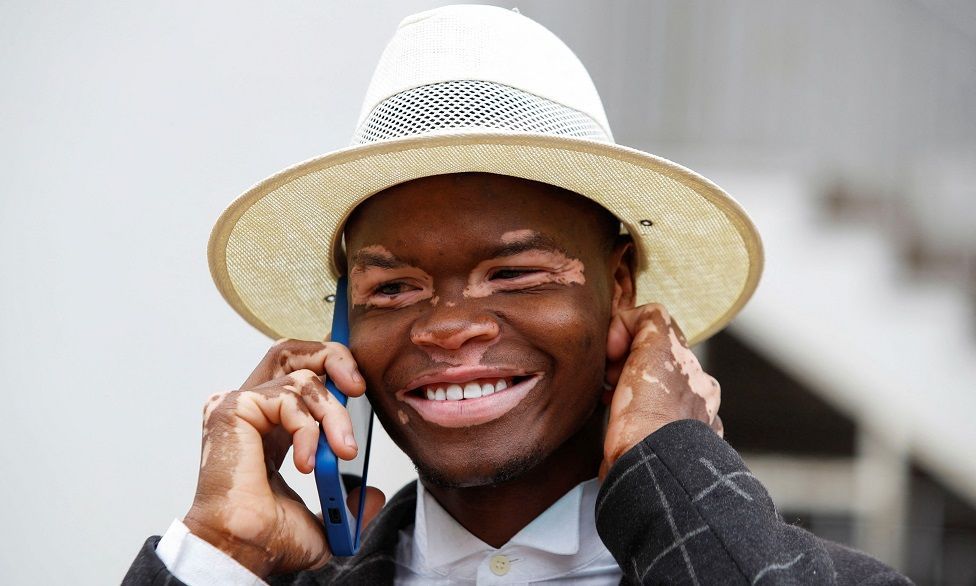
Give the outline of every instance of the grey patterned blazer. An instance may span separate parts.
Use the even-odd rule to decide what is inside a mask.
[[[595,511],[598,532],[624,572],[623,584],[899,584],[911,584],[908,579],[869,556],[817,537],[802,529],[783,522],[762,484],[748,471],[738,454],[703,423],[689,420],[670,423],[647,438],[624,455],[613,467],[600,490]],[[358,556],[335,560],[320,571],[270,577],[271,585],[365,584],[392,584],[396,572],[395,557],[398,532],[414,523],[416,488],[413,482],[398,492],[371,524]],[[147,539],[122,584],[143,585],[170,585],[183,584],[168,572],[154,552],[159,536]]]

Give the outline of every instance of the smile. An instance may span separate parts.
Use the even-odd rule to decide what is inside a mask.
[[[431,380],[434,376],[405,392],[398,393],[400,400],[406,402],[426,421],[444,427],[465,427],[483,424],[503,416],[521,402],[542,378],[542,374],[499,376],[488,376],[489,372],[460,381],[458,375],[449,376],[447,380]]]
[[[457,383],[428,385],[422,389],[428,400],[446,401],[455,401],[481,398],[504,390],[513,385],[513,378],[499,378],[466,382],[462,385]],[[514,379],[517,383],[526,378],[521,376],[520,379]]]

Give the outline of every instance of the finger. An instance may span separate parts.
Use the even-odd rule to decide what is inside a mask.
[[[345,394],[355,396],[362,394],[366,388],[356,363],[348,349],[341,344],[330,342],[317,342],[283,339],[274,344],[245,382],[241,388],[247,390],[254,388],[272,380],[299,370],[310,370],[319,375],[328,373]]]
[[[277,426],[270,433],[263,437],[264,451],[265,456],[269,463],[269,468],[273,470],[279,470],[289,450],[292,446],[292,436],[283,427]]]
[[[308,408],[298,395],[282,387],[272,388],[260,388],[255,390],[241,391],[241,398],[238,402],[237,415],[249,424],[263,436],[268,436],[278,424],[290,434],[295,454],[296,466],[305,473],[310,470],[317,443],[318,421],[313,417]]]
[[[366,389],[365,382],[351,353],[347,347],[339,343],[327,342],[323,363],[326,376],[333,381],[339,390],[345,395],[355,397],[363,395]]]
[[[348,460],[356,456],[358,449],[353,433],[352,423],[347,410],[327,389],[317,374],[310,370],[300,370],[253,389],[254,392],[273,394],[277,392],[284,391],[299,398],[301,403],[300,409],[306,409],[317,424],[303,430],[294,432],[289,430],[292,435],[293,455],[296,468],[304,474],[313,471],[318,442],[319,430],[318,422],[325,431],[327,441],[332,449],[340,458]]]
[[[297,379],[295,391],[299,393],[315,419],[321,423],[321,427],[310,441],[308,448],[310,452],[307,471],[310,472],[314,467],[314,458],[318,445],[318,435],[324,432],[328,443],[333,452],[342,459],[349,460],[355,457],[358,452],[358,447],[353,431],[353,426],[348,410],[331,393],[320,378],[309,371],[300,371],[288,376]],[[302,472],[306,472],[306,468],[299,465],[299,455],[296,448],[296,464]]]
[[[674,319],[669,317],[668,324],[674,331],[681,344],[686,347],[688,347],[687,340],[679,324]]]
[[[652,303],[638,308],[639,312],[632,316],[625,316],[628,327],[634,330],[632,346],[641,346],[660,345],[666,343],[671,325],[673,321],[664,306],[656,303]]]
[[[712,376],[706,374],[705,379],[698,384],[705,390],[694,389],[694,393],[704,397],[706,405],[706,413],[709,415],[711,424],[718,418],[718,413],[721,403],[721,388],[719,382]]]
[[[716,414],[710,426],[718,435],[719,437],[724,439],[724,426],[720,417],[718,414]]]
[[[363,507],[362,527],[365,528],[379,513],[386,502],[386,498],[383,492],[376,487],[368,486],[366,489],[366,501]],[[347,496],[347,505],[350,511],[358,512],[359,498],[361,489],[358,487],[351,490]]]
[[[668,328],[672,321],[666,309],[660,304],[651,303],[629,310],[618,312],[611,321],[610,327],[608,331],[607,356],[610,361],[618,361],[624,359],[634,346],[663,343],[667,338]]]
[[[248,390],[296,370],[313,366],[316,362],[316,354],[320,352],[324,353],[324,344],[319,342],[313,342],[283,338],[274,343],[240,388]],[[308,362],[297,367],[289,370],[294,364]],[[322,359],[318,358],[318,364],[322,364]]]

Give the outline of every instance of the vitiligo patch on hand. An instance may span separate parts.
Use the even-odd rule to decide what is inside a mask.
[[[673,328],[668,331],[671,344],[671,351],[677,360],[677,364],[681,373],[687,377],[691,390],[705,400],[706,410],[709,417],[709,424],[713,421],[718,409],[718,404],[720,400],[720,395],[710,376],[704,372],[694,353],[681,342]]]
[[[648,372],[644,370],[641,375],[642,380],[649,383],[654,384],[660,387],[666,394],[670,394],[670,390],[666,385],[662,383],[660,379],[652,375]]]

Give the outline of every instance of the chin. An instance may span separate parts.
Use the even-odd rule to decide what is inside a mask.
[[[458,463],[454,466],[447,466],[441,461],[434,463],[425,462],[417,458],[412,458],[420,478],[425,484],[439,486],[445,488],[459,488],[493,486],[514,480],[528,473],[544,460],[545,454],[537,447],[525,453],[500,462],[489,464],[483,461],[479,462],[471,461]]]

